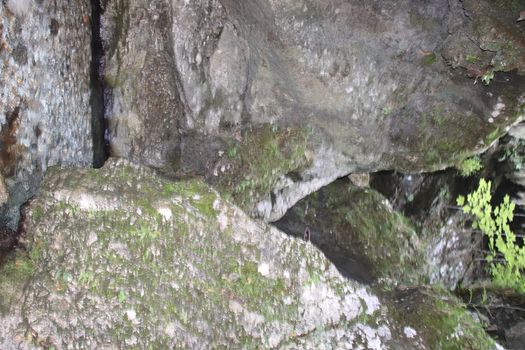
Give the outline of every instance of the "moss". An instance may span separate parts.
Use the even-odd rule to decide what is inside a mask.
[[[44,216],[44,209],[40,206],[36,206],[32,209],[32,213],[33,217],[36,221],[41,221]]]
[[[467,54],[465,59],[466,61],[467,62],[471,64],[475,64],[480,61],[480,59],[478,55],[472,54]]]
[[[490,339],[481,326],[468,314],[464,305],[447,291],[439,288],[426,288],[422,287],[394,291],[391,295],[395,303],[389,307],[389,313],[393,320],[399,321],[396,330],[400,337],[404,337],[402,326],[407,326],[416,330],[418,336],[422,338],[427,346],[432,349],[453,350],[457,349],[472,350],[494,349],[494,341]]]
[[[10,306],[14,301],[16,299],[21,297],[23,285],[29,280],[35,271],[35,266],[29,255],[26,252],[18,251],[5,261],[0,268],[0,314],[3,315],[9,311]]]
[[[403,219],[399,214],[389,211],[382,203],[383,198],[378,193],[371,191],[366,192],[359,189],[352,189],[348,195],[354,203],[350,208],[346,207],[347,211],[343,225],[348,225],[354,233],[353,244],[357,254],[360,249],[360,254],[365,255],[380,277],[393,277],[403,265],[403,277],[410,279],[414,278],[413,273],[417,267],[421,258],[411,252],[410,247],[414,242],[415,234],[408,221]]]
[[[338,180],[299,202],[293,210],[293,215],[297,215],[302,223],[316,231],[324,232],[322,247],[336,246],[340,248],[340,253],[358,265],[361,277],[372,280],[381,279],[388,281],[411,283],[422,279],[420,269],[423,263],[423,256],[419,249],[419,241],[414,229],[406,218],[390,209],[385,203],[385,198],[373,190],[357,188],[351,185],[346,180]],[[318,279],[314,269],[310,276],[309,283],[315,283]],[[329,257],[332,250],[328,247],[326,253]]]
[[[308,154],[307,147],[309,135],[309,131],[297,128],[291,128],[281,129],[272,125],[264,125],[259,127],[250,129],[245,131],[242,143],[232,145],[223,161],[225,167],[230,170],[220,176],[218,186],[222,192],[229,194],[243,209],[250,211],[256,203],[272,190],[279,177],[293,171],[301,169],[310,164],[311,160]]]
[[[406,145],[415,152],[421,152],[425,169],[438,170],[446,163],[456,163],[462,159],[459,153],[463,150],[472,148],[488,131],[487,128],[481,128],[472,133],[468,139],[463,132],[464,128],[470,127],[470,118],[465,116],[457,117],[451,116],[444,112],[441,107],[436,107],[432,113],[425,114],[421,116],[421,120],[420,134],[418,142]]]
[[[432,65],[436,62],[437,58],[438,57],[434,54],[436,53],[430,53],[432,54],[425,55],[423,59],[423,64],[428,65]]]
[[[500,131],[499,127],[498,127],[488,134],[485,138],[485,144],[488,145],[490,144],[501,136],[502,136],[502,133]]]

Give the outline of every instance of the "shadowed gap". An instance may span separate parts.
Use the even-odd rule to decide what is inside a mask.
[[[108,88],[104,81],[103,73],[104,67],[104,51],[101,38],[101,17],[103,10],[101,0],[91,0],[92,9],[91,20],[92,37],[91,42],[92,57],[90,70],[91,90],[91,95],[90,102],[92,110],[92,116],[91,129],[93,145],[93,165],[96,169],[102,166],[109,156],[109,147],[108,143],[105,139],[105,132],[107,127],[107,123],[105,117],[105,111],[106,103],[105,95],[107,94]]]

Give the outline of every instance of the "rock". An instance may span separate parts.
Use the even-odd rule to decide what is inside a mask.
[[[509,131],[509,135],[517,139],[524,140],[525,140],[525,124],[523,123],[519,123],[511,128]]]
[[[505,339],[507,343],[507,348],[510,350],[516,350],[523,349],[525,342],[525,321],[521,321],[509,329],[505,331]]]
[[[281,220],[275,223],[277,227],[293,235],[302,235],[305,229],[309,229],[311,241],[323,251],[345,276],[367,282],[378,282],[396,284],[412,284],[425,278],[425,248],[408,220],[393,210],[387,199],[374,190],[358,188],[345,179],[340,179],[298,202]]]
[[[26,220],[29,255],[20,254],[0,270],[0,347],[27,349],[36,345],[49,348],[99,348],[134,347],[210,349],[220,347],[236,349],[256,347],[290,349],[319,349],[327,346],[340,349],[388,349],[432,348],[439,343],[444,348],[493,349],[494,345],[453,298],[443,304],[438,301],[449,297],[441,292],[421,309],[416,298],[410,308],[399,309],[399,313],[422,315],[419,320],[392,317],[396,304],[389,305],[368,288],[342,277],[331,263],[312,244],[288,236],[274,228],[253,220],[199,180],[172,182],[159,177],[152,170],[121,160],[110,159],[102,169],[49,169],[37,198],[31,202]],[[443,326],[432,323],[434,313],[443,318]],[[405,303],[411,300],[409,296],[401,298]]]
[[[358,187],[364,188],[369,187],[370,181],[370,174],[368,173],[353,173],[348,176],[348,177],[353,184]]]
[[[460,25],[454,25],[455,31],[447,38],[443,52],[444,56],[448,63],[455,67],[461,67],[467,69],[470,74],[474,74],[477,78],[481,78],[480,74],[486,74],[491,71],[501,71],[508,72],[514,70],[521,74],[525,73],[525,44],[522,39],[525,29],[521,26],[516,26],[516,14],[523,9],[519,3],[495,3],[487,1],[478,1],[474,0],[460,1],[454,0],[451,4],[464,11],[463,14],[459,11],[453,13],[454,17],[448,20],[453,23],[457,21]],[[465,41],[467,33],[470,42]],[[463,47],[456,46],[464,43]],[[463,17],[463,21],[459,17]]]
[[[390,295],[389,314],[393,321],[395,332],[410,340],[411,347],[402,346],[398,349],[407,349],[411,348],[420,349],[477,349],[490,348],[503,349],[498,345],[494,345],[493,341],[484,337],[484,332],[478,323],[473,319],[469,313],[462,309],[456,298],[438,288],[417,287],[394,290]],[[397,324],[396,320],[402,320],[401,324]]]
[[[373,174],[370,188],[359,188],[345,179],[340,179],[303,199],[290,209],[284,217],[275,223],[277,227],[294,236],[301,236],[308,227],[311,241],[323,251],[345,276],[370,283],[387,283],[397,285],[413,285],[423,281],[441,285],[452,290],[461,282],[464,287],[473,281],[473,271],[481,265],[473,259],[480,255],[479,250],[482,235],[466,225],[464,214],[458,210],[452,210],[447,206],[455,201],[454,195],[458,188],[464,188],[464,182],[454,176],[452,170],[435,174]],[[378,193],[374,188],[382,190],[389,189],[390,193]]]
[[[109,113],[111,144],[114,154],[174,172],[185,168],[179,149],[181,136],[189,134],[213,143],[219,138],[228,146],[216,152],[224,157],[213,165],[218,155],[203,152],[191,162],[200,162],[199,171],[213,183],[229,183],[227,190],[252,214],[270,221],[278,219],[298,200],[338,178],[354,172],[371,172],[387,168],[415,172],[443,169],[485,149],[512,124],[523,117],[525,78],[514,71],[523,72],[523,33],[500,3],[489,1],[458,1],[436,0],[422,5],[414,0],[375,2],[323,0],[274,1],[270,0],[224,1],[210,0],[188,2],[109,0],[104,14],[103,29],[107,55],[106,79],[113,87],[114,104]],[[261,149],[259,144],[244,142],[270,127],[279,146],[270,153],[263,152],[258,160],[271,164],[281,149],[303,149],[303,154],[291,153],[287,166],[269,168],[254,176],[245,176],[243,168],[226,156],[234,149],[245,148],[244,154],[257,154]],[[294,139],[278,138],[290,131],[307,135],[305,146],[296,147]],[[498,70],[488,86],[481,82],[482,77],[491,74]],[[484,64],[492,64],[491,71]]]
[[[476,257],[482,257],[480,250],[482,237],[481,233],[475,231],[465,223],[466,218],[460,209],[456,208],[456,197],[460,194],[465,194],[469,187],[469,181],[461,177],[453,169],[437,173],[421,174],[381,173],[372,175],[371,187],[383,194],[392,204],[393,208],[404,216],[418,228],[419,237],[425,250],[422,254],[425,256],[428,280],[433,284],[440,284],[453,291],[460,282],[464,288],[474,281],[474,272],[481,267],[479,261],[475,261]]]
[[[0,172],[0,206],[4,205],[7,202],[9,194],[7,189],[3,175]]]
[[[49,1],[10,0],[0,5],[0,124],[0,168],[10,194],[8,202],[0,216],[8,217],[10,227],[15,228],[17,224],[19,206],[35,193],[38,182],[48,166],[57,164],[72,165],[90,165],[93,157],[92,149],[89,64],[91,57],[90,51],[91,29],[89,23],[83,22],[83,17],[91,14],[90,2],[86,0],[78,1],[61,7]]]

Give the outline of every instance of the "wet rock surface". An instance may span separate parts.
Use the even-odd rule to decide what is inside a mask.
[[[410,308],[398,310],[400,317],[394,316],[396,298],[376,294],[367,287],[343,278],[329,261],[310,243],[289,237],[276,229],[252,220],[200,181],[171,182],[158,177],[152,170],[120,160],[111,160],[100,170],[51,168],[44,179],[39,196],[31,203],[27,218],[29,254],[21,253],[2,268],[0,283],[0,308],[1,314],[0,343],[3,348],[68,347],[177,347],[206,348],[215,347],[244,348],[248,347],[317,349],[328,344],[334,348],[398,349],[427,348],[439,343],[443,348],[492,349],[495,345],[468,316],[454,298],[441,291],[432,291],[433,301],[420,305],[418,298],[410,298]],[[448,321],[445,328],[430,322],[435,314],[442,314]],[[422,318],[416,322],[405,319],[405,312],[415,313]],[[438,336],[438,342],[429,338],[432,333]],[[438,302],[444,298],[450,301],[443,305]]]
[[[90,1],[84,0],[68,4],[49,1],[4,1],[0,5],[0,167],[6,190],[2,190],[0,201],[7,204],[2,208],[1,215],[8,226],[13,229],[17,226],[19,206],[35,193],[39,181],[48,165],[63,164],[90,166],[93,157],[92,147],[89,75],[91,28],[89,24]]]
[[[234,188],[244,182],[242,166],[224,166],[225,157],[234,146],[259,149],[259,145],[241,142],[264,124],[271,124],[278,134],[290,129],[303,131],[308,135],[306,151],[311,156],[308,164],[294,158],[295,169],[277,169],[266,177],[271,186],[242,187],[254,200],[245,207],[255,215],[274,221],[300,199],[337,178],[352,172],[367,172],[393,168],[411,172],[444,168],[486,148],[517,119],[522,118],[525,80],[515,72],[522,72],[523,43],[519,39],[524,31],[512,15],[514,10],[500,2],[482,1],[432,1],[422,6],[411,1],[372,1],[365,4],[358,1],[272,1],[268,0],[177,2],[157,1],[108,1],[103,20],[103,30],[108,56],[106,76],[114,90],[114,103],[110,114],[110,143],[115,155],[123,156],[173,172],[185,167],[180,151],[180,137],[194,130],[213,142],[220,137],[228,146],[215,154],[201,153],[198,160],[207,166],[198,170],[208,176],[227,177],[215,181],[236,181]],[[493,71],[497,72],[488,87],[480,79]],[[220,166],[212,167],[218,157]],[[147,125],[162,126],[153,129]]]

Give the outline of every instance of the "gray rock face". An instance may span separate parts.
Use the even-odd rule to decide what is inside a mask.
[[[5,210],[12,219],[11,225],[15,225],[19,205],[34,193],[38,180],[48,166],[56,164],[89,165],[92,161],[91,114],[89,80],[91,28],[89,22],[91,12],[89,1],[83,0],[64,5],[49,1],[4,1],[0,6],[0,143],[1,147],[0,166],[10,196]]]
[[[524,53],[523,43],[517,39],[523,30],[511,18],[513,10],[488,1],[436,1],[421,3],[413,0],[393,1],[274,1],[270,0],[134,1],[108,1],[104,21],[105,42],[108,49],[107,79],[114,87],[114,105],[109,117],[113,153],[172,171],[188,168],[180,155],[180,136],[194,131],[246,147],[241,141],[262,124],[270,124],[278,130],[301,129],[309,134],[308,147],[311,163],[292,169],[295,177],[274,167],[269,192],[249,194],[255,200],[247,206],[255,215],[274,220],[302,197],[339,177],[352,172],[394,168],[407,171],[433,170],[446,167],[484,149],[505,131],[506,126],[523,117],[525,78],[514,73],[497,73],[488,86],[480,81],[495,71],[524,70],[520,58]],[[217,181],[216,177],[239,178],[240,167],[228,166],[226,159],[219,160],[220,167],[209,166],[228,151],[227,147],[216,152],[202,152],[198,161],[206,166],[206,175]],[[468,50],[462,45],[469,40]]]
[[[407,311],[384,302],[368,288],[342,277],[328,260],[308,242],[290,237],[276,229],[252,220],[238,208],[225,201],[201,181],[171,182],[158,177],[152,170],[120,160],[109,160],[101,170],[49,168],[38,196],[31,204],[27,219],[29,257],[21,257],[0,269],[0,348],[30,348],[34,345],[66,349],[89,348],[183,348],[200,349],[221,348],[242,349],[258,347],[288,349],[415,349],[432,348],[493,349],[493,344],[452,297],[442,293],[423,292],[429,296],[420,308],[418,298],[410,299],[406,293],[394,299],[411,304]],[[407,312],[415,318],[407,322],[403,317]]]
[[[431,284],[440,284],[450,290],[454,290],[460,282],[463,287],[467,286],[475,281],[475,271],[481,267],[477,257],[481,257],[479,250],[483,236],[465,223],[466,217],[460,209],[454,209],[449,206],[454,205],[458,195],[465,192],[466,180],[458,175],[454,170],[428,174],[373,174],[370,185],[388,198],[395,210],[402,213],[419,228],[419,236],[426,250],[423,254],[426,258],[427,276]]]

